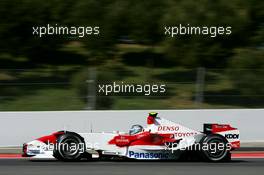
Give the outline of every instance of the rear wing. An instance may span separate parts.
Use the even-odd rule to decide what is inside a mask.
[[[226,139],[231,145],[232,149],[240,148],[240,134],[238,129],[233,127],[228,124],[215,124],[207,123],[203,125],[203,132],[206,134],[217,134],[221,135],[226,138]]]

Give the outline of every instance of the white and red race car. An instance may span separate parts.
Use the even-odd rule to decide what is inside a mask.
[[[72,161],[79,160],[84,158],[89,159],[104,159],[108,158],[113,159],[125,159],[158,160],[177,160],[181,158],[189,160],[200,158],[207,161],[219,162],[220,161],[227,161],[231,159],[230,151],[240,147],[239,130],[227,124],[204,124],[204,131],[202,132],[197,131],[157,116],[157,113],[153,112],[147,116],[147,125],[144,129],[141,125],[133,125],[129,132],[130,133],[115,132],[111,133],[78,133],[67,131],[60,131],[47,136],[41,137],[23,145],[23,157],[42,158],[54,158],[65,161]]]

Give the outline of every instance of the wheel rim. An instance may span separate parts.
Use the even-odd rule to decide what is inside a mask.
[[[209,147],[210,148],[206,151],[209,157],[215,159],[219,159],[223,157],[226,153],[226,146],[224,145],[223,149],[219,149],[219,144],[226,144],[221,140],[223,139],[218,139],[214,138],[214,139],[209,140],[207,143]]]
[[[62,144],[58,147],[60,147],[60,152],[62,156],[66,158],[73,159],[77,157],[78,157],[79,153],[78,146],[79,142],[75,139],[69,138],[65,138],[67,139],[62,140],[60,144]]]

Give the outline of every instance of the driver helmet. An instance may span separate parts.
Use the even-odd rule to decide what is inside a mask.
[[[129,130],[129,134],[132,135],[136,134],[143,131],[143,127],[140,125],[132,125],[131,129]]]

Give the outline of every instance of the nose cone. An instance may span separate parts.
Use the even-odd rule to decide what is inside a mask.
[[[24,142],[22,149],[22,157],[27,157],[28,156],[27,153],[27,146],[29,146],[25,143]]]

